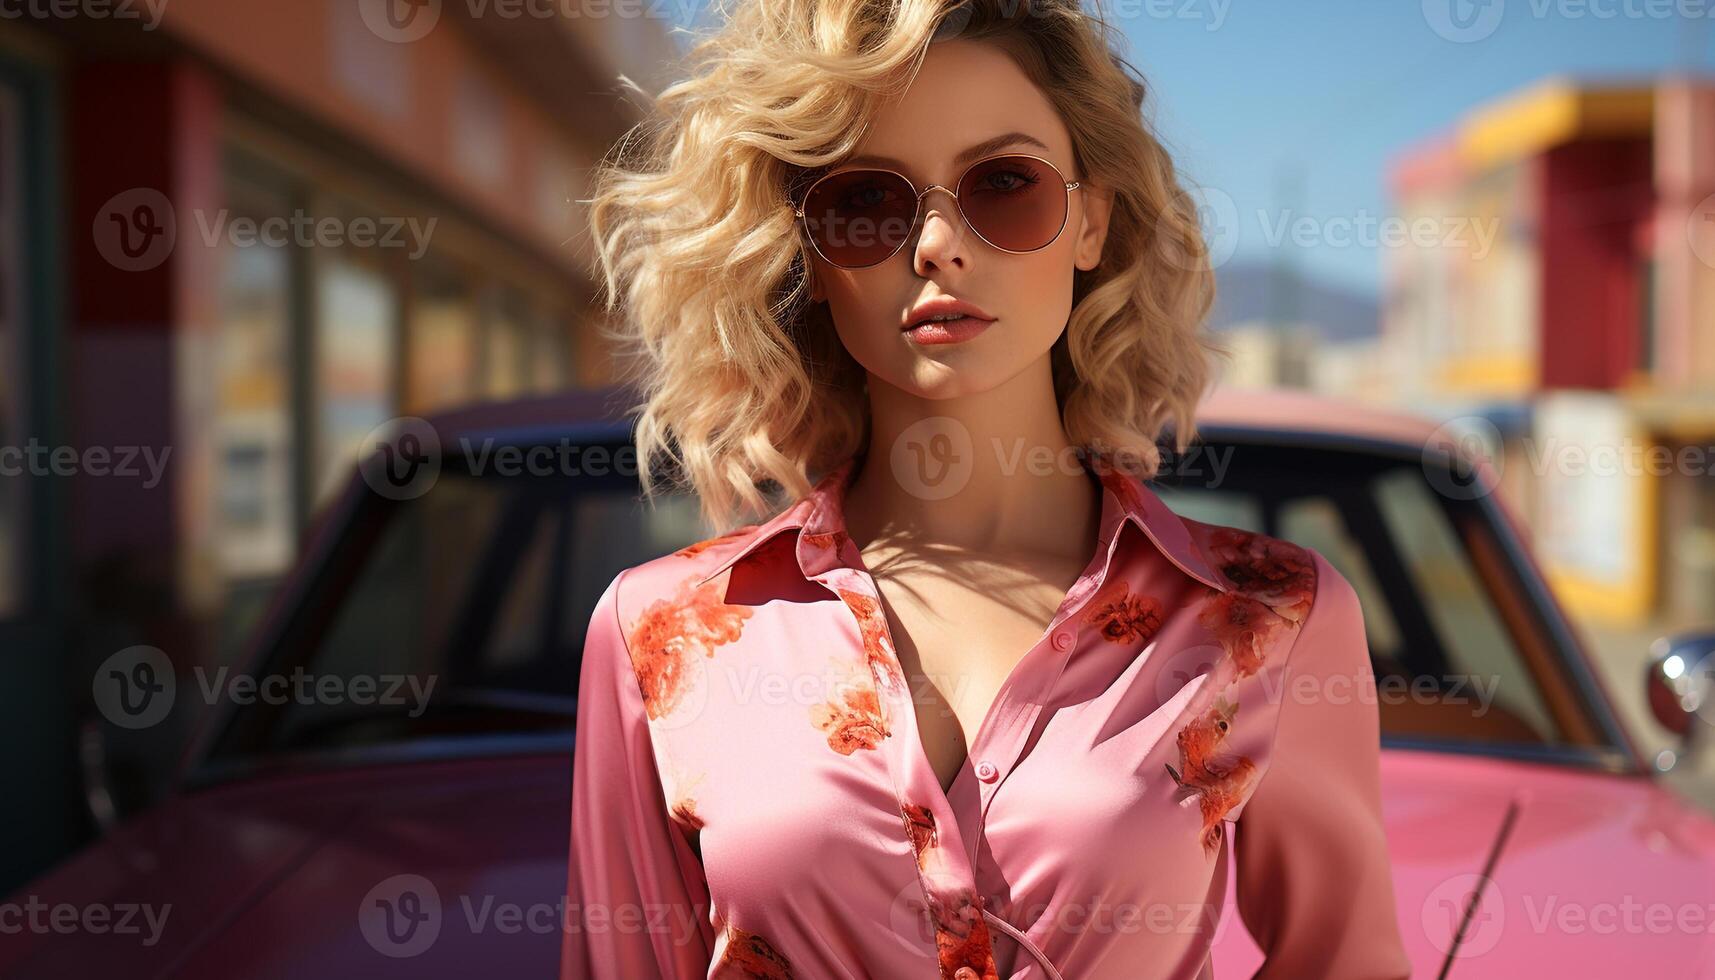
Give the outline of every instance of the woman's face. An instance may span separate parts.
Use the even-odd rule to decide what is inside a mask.
[[[951,195],[936,188],[924,196],[918,234],[885,262],[859,270],[834,267],[813,252],[812,298],[827,301],[840,339],[853,358],[875,378],[914,396],[939,400],[991,390],[1045,359],[1066,325],[1071,309],[1074,270],[1096,267],[1106,233],[1109,202],[1087,181],[1070,193],[1066,224],[1052,244],[1031,253],[1009,253],[991,246],[966,226]],[[1011,132],[1030,137],[991,148],[983,157],[1005,152],[1027,153],[1050,161],[1068,181],[1083,177],[1074,166],[1070,136],[1052,104],[1001,49],[978,41],[952,40],[933,43],[903,99],[883,109],[853,157],[829,172],[874,165],[903,173],[919,190],[931,184],[953,188],[969,162],[959,162],[960,152]],[[972,303],[994,319],[976,335],[949,343],[933,343],[904,329],[920,301],[948,296]]]

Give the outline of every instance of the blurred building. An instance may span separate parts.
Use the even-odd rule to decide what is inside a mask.
[[[1473,111],[1454,128],[1404,153],[1390,174],[1399,215],[1442,231],[1429,243],[1386,251],[1382,347],[1397,365],[1396,399],[1442,415],[1475,417],[1503,461],[1506,482],[1532,527],[1548,573],[1570,603],[1588,616],[1620,623],[1715,623],[1715,80],[1678,77],[1640,84],[1587,84],[1555,78]]]
[[[583,207],[589,170],[636,118],[639,97],[621,92],[620,74],[655,92],[671,77],[679,51],[661,19],[600,4],[600,17],[566,4],[490,4],[448,0],[132,0],[122,3],[13,3],[0,21],[0,447],[36,448],[0,475],[0,653],[7,657],[0,712],[12,724],[2,776],[66,807],[6,817],[7,884],[78,834],[71,748],[96,662],[127,644],[149,642],[183,664],[215,660],[250,621],[265,590],[291,562],[300,535],[370,429],[395,416],[606,380],[607,364],[594,344],[597,309]]]

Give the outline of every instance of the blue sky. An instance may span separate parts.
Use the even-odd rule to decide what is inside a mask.
[[[1388,215],[1386,172],[1390,158],[1409,145],[1456,122],[1468,109],[1557,73],[1592,79],[1649,77],[1674,68],[1715,71],[1715,0],[1490,0],[1486,10],[1458,0],[1109,0],[1131,43],[1128,58],[1154,87],[1154,120],[1182,168],[1196,182],[1229,194],[1239,218],[1233,262],[1269,262],[1283,208],[1318,220]],[[1371,295],[1378,290],[1381,257],[1373,246],[1289,245],[1289,260],[1304,275]],[[1460,5],[1471,33],[1462,35],[1448,16],[1449,2]],[[1290,189],[1293,171],[1301,173],[1299,192]]]

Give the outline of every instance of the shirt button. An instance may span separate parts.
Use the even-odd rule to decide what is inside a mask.
[[[1059,632],[1054,635],[1052,642],[1055,649],[1064,651],[1071,647],[1073,642],[1073,638],[1071,634],[1067,632]]]
[[[974,969],[968,966],[964,966],[955,971],[954,976],[955,980],[978,980],[978,975]]]
[[[993,782],[998,776],[998,769],[993,763],[985,760],[980,762],[976,767],[975,772],[979,779],[984,782]]]

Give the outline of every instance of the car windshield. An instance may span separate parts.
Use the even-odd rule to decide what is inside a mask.
[[[675,495],[646,505],[633,478],[481,478],[450,466],[428,494],[399,502],[364,493],[331,558],[267,651],[261,676],[302,676],[342,695],[259,699],[238,709],[214,744],[209,761],[219,764],[289,753],[368,750],[500,736],[568,736],[573,724],[582,640],[594,602],[616,573],[709,535],[691,498]],[[1352,582],[1362,602],[1385,740],[1452,747],[1590,751],[1612,747],[1612,735],[1576,677],[1480,502],[1438,494],[1420,464],[1359,452],[1211,442],[1197,451],[1222,469],[1175,466],[1153,485],[1185,517],[1259,531],[1316,548]]]
[[[1510,749],[1546,757],[1582,757],[1614,748],[1614,731],[1542,605],[1531,593],[1529,573],[1511,560],[1492,503],[1460,488],[1446,472],[1433,482],[1421,454],[1403,455],[1273,444],[1204,445],[1183,460],[1203,459],[1206,465],[1183,462],[1167,466],[1156,490],[1176,512],[1193,519],[1256,531],[1316,549],[1352,584],[1360,600],[1376,683],[1373,690],[1384,740],[1397,744],[1423,743],[1440,748]]]

